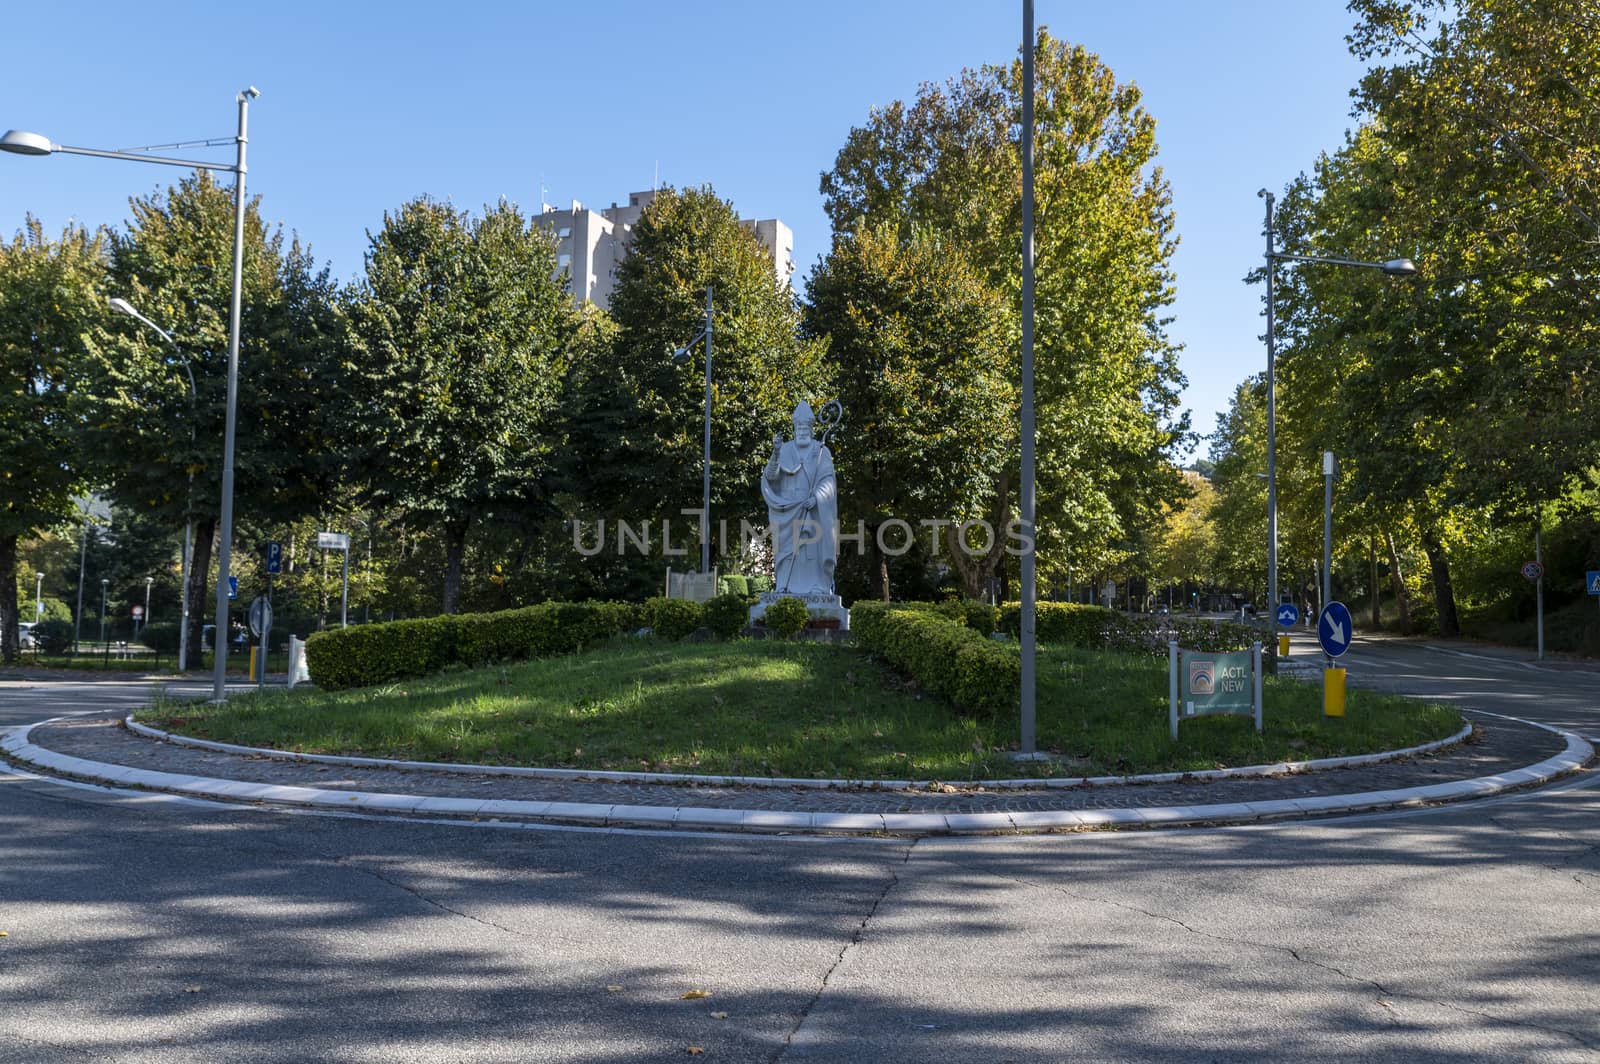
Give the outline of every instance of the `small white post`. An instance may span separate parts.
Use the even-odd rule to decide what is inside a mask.
[[[1253,677],[1254,717],[1256,731],[1260,734],[1263,729],[1263,692],[1262,665],[1262,645],[1260,641],[1256,641],[1252,645]]]
[[[1178,738],[1179,668],[1179,648],[1177,640],[1170,640],[1169,645],[1169,723],[1171,740],[1175,742]]]

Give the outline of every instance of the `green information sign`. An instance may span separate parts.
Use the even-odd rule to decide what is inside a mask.
[[[1262,729],[1261,659],[1260,643],[1253,644],[1251,650],[1229,653],[1209,653],[1181,650],[1175,641],[1169,644],[1170,716],[1171,739],[1177,741],[1179,720],[1204,716],[1232,714],[1253,716],[1257,732]]]
[[[1188,717],[1216,714],[1254,714],[1254,704],[1251,654],[1248,650],[1229,654],[1205,654],[1194,652],[1180,652],[1181,716]]]

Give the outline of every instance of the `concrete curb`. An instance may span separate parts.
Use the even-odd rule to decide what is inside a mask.
[[[1544,783],[1579,768],[1594,756],[1594,748],[1579,735],[1547,725],[1498,714],[1485,714],[1538,727],[1566,738],[1565,751],[1531,766],[1498,775],[1412,788],[1309,798],[1211,805],[976,813],[829,813],[452,798],[251,783],[165,773],[86,760],[48,751],[29,742],[30,732],[48,720],[13,729],[0,740],[0,752],[37,768],[126,787],[139,787],[192,796],[317,808],[528,820],[592,825],[782,833],[927,835],[1070,831],[1097,828],[1220,825],[1272,819],[1371,811],[1485,797],[1511,789]]]
[[[375,758],[304,753],[238,745],[178,735],[137,722],[130,713],[123,722],[135,734],[192,748],[284,760],[358,767],[376,767],[401,771],[422,771],[574,781],[692,783],[707,786],[734,786],[884,791],[929,789],[940,781],[820,779],[699,775],[693,774],[538,768],[388,760]],[[1214,780],[1294,774],[1371,765],[1428,753],[1465,741],[1473,731],[1470,722],[1452,736],[1416,746],[1371,754],[1220,769],[1123,776],[988,780],[981,782],[986,790],[1025,789],[1055,789]]]

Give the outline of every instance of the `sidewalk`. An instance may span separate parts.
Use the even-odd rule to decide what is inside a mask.
[[[569,776],[477,766],[399,767],[399,763],[351,764],[344,759],[300,760],[272,751],[204,749],[135,733],[114,716],[63,719],[15,730],[0,742],[0,751],[27,770],[212,799],[402,814],[614,826],[791,832],[927,834],[1073,830],[1107,827],[1225,824],[1393,808],[1467,799],[1546,782],[1582,768],[1595,754],[1591,745],[1575,735],[1487,713],[1470,713],[1473,735],[1431,752],[1360,765],[1311,771],[1287,765],[1270,766],[1267,774],[1204,780],[1169,775],[1142,782],[1031,781],[1016,786],[936,783],[898,790],[871,784],[834,787],[664,781],[641,774]]]

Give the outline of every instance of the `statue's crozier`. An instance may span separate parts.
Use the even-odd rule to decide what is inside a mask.
[[[762,478],[762,493],[767,505],[773,540],[776,591],[797,595],[833,593],[839,538],[836,475],[831,455],[825,444],[814,438],[816,418],[809,404],[802,400],[793,411],[794,438],[788,441],[775,436],[773,453]]]

